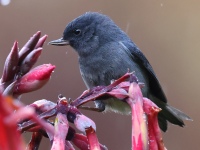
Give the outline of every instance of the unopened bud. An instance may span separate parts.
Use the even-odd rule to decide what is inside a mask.
[[[34,36],[29,39],[29,40],[22,48],[19,52],[19,63],[21,63],[28,54],[33,50],[37,43],[40,37],[41,33],[39,30],[37,33],[33,35]]]
[[[37,48],[42,47],[48,36],[47,35],[43,35],[45,36],[41,37],[35,47],[36,50]]]
[[[10,53],[9,54],[6,59],[4,66],[3,74],[2,77],[1,81],[2,83],[7,82],[13,79],[15,75],[16,72],[19,59],[18,52],[18,43],[15,41]]]
[[[33,69],[23,76],[17,82],[14,90],[14,94],[19,94],[31,92],[39,89],[45,85],[48,81],[50,78],[51,74],[55,68],[55,66],[50,64],[43,64]]]
[[[23,61],[20,67],[20,71],[21,75],[22,75],[28,72],[33,66],[37,61],[40,55],[41,55],[42,50],[41,46],[40,48],[36,49],[29,53]]]

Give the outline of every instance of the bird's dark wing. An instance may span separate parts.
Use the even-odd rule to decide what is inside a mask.
[[[141,64],[141,68],[142,66],[146,71],[148,75],[149,79],[149,86],[152,94],[160,100],[166,103],[167,101],[166,97],[157,78],[154,72],[152,67],[149,62],[144,55],[135,44],[129,41],[128,42],[124,41],[121,41],[120,44],[124,46],[124,48],[130,56],[134,61],[138,61],[138,64]]]
[[[138,64],[141,64],[141,66],[147,73],[149,78],[149,82],[150,98],[153,102],[157,104],[157,106],[161,108],[162,110],[158,115],[159,125],[161,129],[165,132],[167,129],[167,120],[172,123],[178,125],[182,127],[184,126],[184,124],[183,120],[190,120],[192,119],[181,111],[175,108],[170,106],[167,104],[167,100],[159,82],[150,64],[146,58],[136,45],[130,41],[129,42],[123,41],[122,42],[118,42],[124,47],[124,49],[127,53],[134,61],[138,61]]]

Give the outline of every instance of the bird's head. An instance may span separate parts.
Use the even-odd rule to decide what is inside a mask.
[[[116,37],[116,30],[119,30],[117,26],[115,24],[110,18],[105,15],[95,12],[88,12],[84,14],[75,19],[67,25],[63,33],[63,35],[60,39],[49,42],[49,44],[54,45],[60,46],[69,45],[73,47],[79,54],[80,55],[85,55],[89,53],[91,53],[98,49],[103,43],[108,42],[115,39],[112,38]]]

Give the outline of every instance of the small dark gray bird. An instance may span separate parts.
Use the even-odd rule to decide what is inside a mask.
[[[140,82],[145,83],[145,87],[142,90],[143,95],[151,99],[155,103],[162,109],[158,116],[160,128],[164,131],[168,130],[167,129],[167,121],[180,126],[184,126],[183,119],[190,120],[190,117],[189,117],[179,110],[168,105],[166,97],[156,76],[150,64],[144,55],[139,49],[132,41],[108,16],[95,12],[88,12],[75,19],[67,25],[64,31],[62,38],[57,40],[52,41],[48,44],[60,46],[69,45],[75,49],[79,56],[79,60],[80,72],[85,83],[88,89],[96,86],[103,85],[109,85],[112,79],[117,79],[123,75],[129,70],[134,71]],[[130,108],[127,103],[121,101],[113,98],[114,99],[102,100],[104,101],[98,100],[95,101],[96,107],[103,111],[106,110],[111,110],[123,114],[130,114]]]

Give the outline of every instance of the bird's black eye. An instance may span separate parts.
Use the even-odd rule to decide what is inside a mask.
[[[80,29],[77,29],[73,30],[73,33],[76,35],[80,35],[81,34],[81,30]]]

